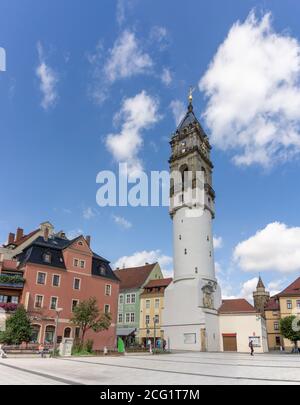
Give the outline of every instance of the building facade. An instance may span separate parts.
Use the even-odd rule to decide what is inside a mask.
[[[268,347],[266,321],[259,311],[256,310],[249,302],[244,299],[229,299],[222,301],[222,305],[219,309],[220,333],[220,351],[249,352],[249,343],[252,341],[255,351],[259,353],[268,352]]]
[[[280,319],[293,315],[299,316],[300,312],[300,277],[282,291],[276,295],[272,297],[266,305],[265,308],[266,319],[269,345],[270,349],[276,350],[283,349],[289,351],[293,349],[294,345],[292,342],[285,338],[280,333]]]
[[[140,341],[140,333],[139,329],[140,323],[140,296],[143,292],[144,286],[151,280],[162,279],[163,275],[160,267],[158,263],[154,263],[152,264],[146,264],[143,266],[119,269],[115,270],[114,273],[120,281],[120,290],[118,304],[117,335],[123,339],[127,345],[139,343]]]
[[[166,290],[163,317],[163,330],[171,349],[189,350],[216,351],[220,349],[218,310],[221,304],[221,292],[215,274],[212,223],[215,214],[214,205],[215,194],[212,185],[212,175],[213,165],[210,158],[211,147],[208,138],[194,114],[191,94],[189,100],[188,111],[173,135],[170,143],[172,151],[169,162],[171,175],[170,194],[170,213],[173,223],[173,239],[174,277],[173,281]],[[189,194],[193,198],[187,198]]]
[[[82,235],[72,240],[67,239],[64,233],[50,233],[51,228],[45,227],[43,236],[39,236],[23,249],[23,251],[10,261],[4,260],[2,265],[1,274],[8,273],[8,266],[10,262],[10,272],[9,277],[14,278],[17,274],[22,280],[23,286],[17,292],[15,287],[12,291],[10,285],[6,285],[6,296],[5,301],[23,304],[30,317],[33,330],[32,342],[41,342],[52,345],[56,336],[58,343],[64,337],[80,338],[80,332],[71,322],[74,309],[78,303],[91,297],[96,297],[99,311],[110,313],[112,318],[111,325],[108,330],[98,333],[88,330],[85,339],[92,339],[94,343],[94,349],[114,348],[116,343],[117,302],[119,291],[119,281],[112,270],[108,261],[91,250],[90,245],[90,237],[84,238]],[[2,288],[0,299],[5,294]]]
[[[160,339],[161,341],[164,337],[163,331],[161,329],[162,312],[164,307],[164,296],[165,290],[171,282],[173,278],[166,278],[162,279],[157,279],[151,280],[144,286],[144,290],[140,296],[140,314],[139,335],[140,343],[147,346],[149,339],[153,345]]]

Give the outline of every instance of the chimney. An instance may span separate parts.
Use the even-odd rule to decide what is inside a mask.
[[[16,236],[16,241],[19,241],[23,236],[23,229],[18,227],[17,229]]]
[[[8,244],[13,244],[15,240],[15,234],[13,233],[9,233],[8,238]]]
[[[44,241],[47,242],[48,242],[49,234],[49,228],[45,227],[44,232]]]
[[[88,245],[89,246],[90,246],[91,238],[90,234],[89,236],[88,234],[85,239]]]

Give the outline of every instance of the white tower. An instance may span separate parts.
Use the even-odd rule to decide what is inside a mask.
[[[214,201],[215,195],[212,185],[212,172],[213,166],[210,159],[211,146],[205,133],[193,112],[192,97],[190,92],[188,110],[173,136],[170,143],[172,149],[172,153],[169,161],[171,174],[170,197],[170,214],[173,221],[174,279],[165,292],[163,317],[162,321],[165,339],[169,342],[170,348],[180,350],[219,351],[219,323],[217,310],[221,304],[221,292],[215,277],[212,224],[214,216]],[[192,202],[184,191],[192,192]]]

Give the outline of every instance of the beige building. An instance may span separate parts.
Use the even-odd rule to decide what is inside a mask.
[[[267,327],[269,348],[274,350],[279,349],[282,347],[286,350],[292,350],[293,346],[294,346],[292,342],[287,339],[283,338],[280,333],[280,319],[288,316],[300,314],[300,277],[297,279],[281,292],[269,300],[265,307],[265,312]]]
[[[219,309],[220,339],[220,351],[249,352],[249,342],[252,340],[255,352],[263,353],[268,351],[266,326],[264,318],[261,315],[249,302],[244,299],[230,299],[222,301],[222,305]]]
[[[161,328],[162,311],[164,306],[164,296],[165,290],[171,282],[173,278],[166,278],[164,279],[155,279],[150,281],[144,286],[144,290],[140,297],[140,322],[139,331],[140,343],[145,345],[150,338],[152,344],[159,339],[163,339],[164,337]]]

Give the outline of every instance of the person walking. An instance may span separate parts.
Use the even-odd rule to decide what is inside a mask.
[[[254,355],[254,351],[253,342],[254,341],[250,340],[249,345],[250,351],[250,355],[253,356]]]

